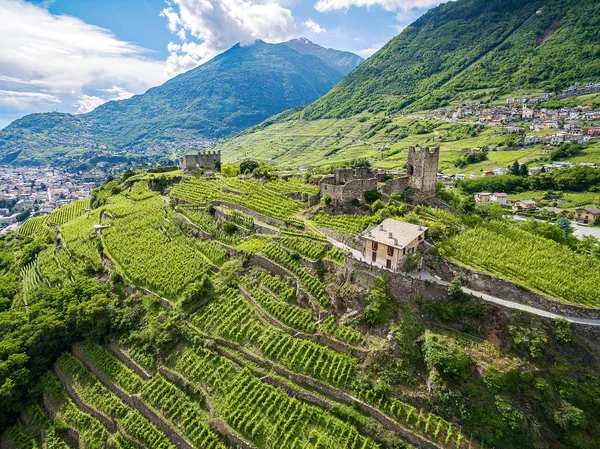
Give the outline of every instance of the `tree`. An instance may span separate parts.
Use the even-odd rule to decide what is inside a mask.
[[[197,281],[192,283],[187,286],[183,294],[181,305],[187,305],[192,304],[203,305],[210,297],[213,291],[213,286],[210,277],[205,274],[203,274]]]
[[[515,160],[510,169],[510,173],[514,175],[520,175],[520,166],[518,161],[516,160]]]
[[[406,258],[404,265],[404,271],[408,273],[413,271],[419,267],[420,260],[420,256],[417,254],[409,254]]]
[[[520,166],[519,173],[522,176],[528,176],[528,166],[525,164],[523,164]]]
[[[462,288],[462,284],[460,278],[456,277],[450,282],[447,292],[451,299],[459,299],[462,297],[463,293]]]
[[[470,195],[463,198],[460,204],[460,209],[462,212],[466,214],[474,212],[476,207],[476,203],[474,197]]]
[[[565,217],[562,217],[557,220],[556,224],[559,228],[563,230],[563,231],[567,237],[573,232],[573,229],[570,224],[571,223],[569,219]]]
[[[259,168],[259,163],[255,161],[250,159],[246,159],[240,163],[240,172],[243,174],[253,173],[255,169]]]
[[[374,190],[365,191],[364,194],[365,201],[367,204],[371,204],[380,199],[381,195],[381,192],[376,189]]]
[[[376,278],[373,287],[370,289],[364,313],[365,320],[369,325],[374,326],[387,322],[391,316],[391,307],[393,296],[389,283],[388,275],[386,274],[382,277]]]
[[[332,197],[328,194],[323,196],[322,200],[325,205],[330,205],[332,201]]]

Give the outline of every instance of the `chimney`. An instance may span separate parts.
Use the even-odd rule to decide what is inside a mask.
[[[389,232],[388,234],[388,238],[392,239],[393,237],[393,236],[392,232]]]
[[[383,230],[383,226],[381,223],[379,226],[380,231],[381,230]]]

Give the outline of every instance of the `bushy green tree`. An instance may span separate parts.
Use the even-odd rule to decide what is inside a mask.
[[[384,273],[383,277],[376,278],[373,287],[370,289],[364,313],[364,319],[369,325],[374,326],[382,324],[388,321],[391,317],[391,309],[393,298],[393,294],[389,285],[388,275]]]

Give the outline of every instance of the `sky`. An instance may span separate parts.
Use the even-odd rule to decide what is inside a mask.
[[[322,46],[353,52],[367,58],[429,9],[446,0],[0,0],[0,129],[26,114],[53,111],[79,114],[88,112],[106,101],[129,98],[203,63],[237,43],[249,44],[258,39],[275,43],[298,37],[305,37]]]

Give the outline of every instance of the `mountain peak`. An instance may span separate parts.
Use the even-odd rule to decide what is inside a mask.
[[[340,73],[345,76],[361,64],[364,60],[359,56],[350,52],[326,48],[314,43],[305,37],[299,37],[288,41],[281,44],[289,47],[302,54],[307,54],[315,56],[322,60],[328,65]]]

